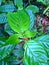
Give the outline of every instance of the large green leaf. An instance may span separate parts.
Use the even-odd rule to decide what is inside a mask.
[[[22,33],[28,29],[30,24],[30,18],[26,11],[24,10],[19,10],[19,11],[12,13],[8,13],[8,21],[10,26],[14,31],[18,33]]]
[[[48,58],[47,55],[46,51],[45,51],[43,46],[39,43],[35,42],[31,40],[32,41],[27,42],[24,47],[25,50],[24,55],[24,65],[48,65],[47,62],[48,64],[47,59]]]
[[[41,36],[35,39],[35,41],[41,44],[42,44],[42,45],[44,48],[47,54],[48,59],[49,57],[49,35],[43,35],[45,36]]]

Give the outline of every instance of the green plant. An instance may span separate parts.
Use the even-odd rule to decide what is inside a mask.
[[[49,11],[49,6],[44,10],[43,14],[44,14],[49,17],[49,13],[48,9]],[[48,12],[47,13],[47,11],[48,11]]]
[[[24,48],[25,48],[25,51],[24,51],[24,65],[27,65],[28,64],[28,65],[40,65],[40,64],[45,64],[45,65],[48,65],[48,61],[47,61],[49,57],[49,54],[47,50],[49,49],[48,41],[49,42],[49,36],[47,35],[46,36],[43,36],[41,37],[41,40],[39,40],[40,38],[35,39],[34,41],[31,40],[29,42],[28,41],[25,43]],[[9,23],[11,27],[15,32],[17,32],[17,34],[18,34],[19,38],[30,38],[33,37],[35,35],[33,34],[34,32],[32,32],[28,30],[28,27],[29,25],[28,24],[29,24],[29,20],[28,19],[29,19],[29,17],[27,17],[28,19],[25,18],[25,17],[23,16],[25,12],[26,14],[25,16],[27,15],[29,16],[26,11],[22,10],[15,13],[10,13],[8,14],[8,20],[9,20]],[[42,39],[46,37],[46,39],[44,41]],[[25,19],[25,21],[24,24],[22,25],[23,22],[24,20]],[[19,26],[22,25],[22,27],[19,27]],[[19,25],[20,22],[22,23]],[[22,13],[21,15],[20,13]],[[27,30],[29,31],[27,32]],[[9,40],[11,40],[11,38]],[[19,15],[19,18],[18,15]],[[18,25],[18,26],[15,26]],[[19,21],[19,20],[21,20]],[[23,28],[23,27],[25,27]],[[27,33],[25,34],[25,33]],[[42,37],[44,37],[42,38]],[[18,12],[19,12],[19,13]],[[15,15],[16,15],[16,16]],[[16,16],[17,16],[17,17]],[[21,16],[21,17],[20,16]],[[24,17],[24,18],[23,17]],[[28,21],[27,20],[28,20]],[[28,22],[28,23],[27,22]],[[27,23],[27,24],[26,23]],[[26,24],[26,25],[25,25]],[[16,29],[15,28],[16,28]],[[46,40],[46,41],[45,41]],[[47,43],[46,43],[47,42]],[[37,58],[36,58],[37,57]]]
[[[43,3],[45,5],[49,5],[49,0],[36,0],[39,2]]]
[[[5,24],[5,28],[4,28],[9,35],[10,35],[9,39],[8,36],[6,40],[6,37],[1,38],[0,41],[0,65],[3,65],[1,64],[6,65],[16,65],[22,62],[23,60],[24,65],[48,65],[49,63],[49,59],[48,61],[49,57],[49,35],[44,35],[38,38],[34,38],[36,39],[33,38],[39,33],[36,31],[31,29],[35,28],[34,27],[34,21],[36,20],[35,13],[38,13],[39,12],[39,8],[38,7],[33,5],[29,5],[28,7],[24,8],[23,9],[23,4],[22,0],[20,0],[20,3],[19,0],[14,0],[15,7],[16,5],[18,8],[19,9],[15,12],[13,12],[15,9],[16,8],[12,9],[12,13],[10,9],[10,12],[8,8],[8,10],[6,10],[6,7],[7,6],[1,7],[1,11],[2,12],[8,12],[7,16],[8,20],[6,19],[8,23],[6,23],[8,27],[9,24],[10,28],[9,26],[10,29],[8,30],[8,29]],[[21,47],[22,43],[22,41],[24,45],[24,49]],[[4,23],[5,23],[5,21],[3,22],[2,20],[1,24]],[[5,10],[3,9],[2,8],[4,8],[5,7]],[[9,3],[11,4],[10,0]],[[5,3],[5,0],[4,1]],[[9,31],[10,30],[10,33]],[[21,45],[18,45],[19,44]]]
[[[39,40],[40,38],[37,41],[36,40],[34,40],[33,41],[31,40],[28,42],[27,40],[24,46],[25,49],[25,51],[24,51],[24,65],[41,65],[44,64],[44,65],[48,65],[48,58],[49,58],[49,54],[47,50],[49,49],[49,46],[47,41],[47,44],[45,44],[47,40],[48,41],[49,40],[49,36],[47,35],[45,37],[48,37],[48,38],[46,38],[46,41],[44,40],[43,42],[42,40]],[[22,9],[22,10],[20,10],[15,13],[10,13],[8,14],[8,21],[9,21],[9,24],[10,26],[14,31],[18,33],[19,38],[30,38],[34,36],[33,32],[29,31],[29,28],[28,27],[30,26],[28,25],[30,21],[29,17],[28,17],[29,16],[25,10]],[[27,18],[25,18],[25,16],[27,16]],[[44,36],[42,36],[41,38],[43,37],[44,38]],[[21,26],[20,28],[19,26]],[[23,15],[26,14],[26,15]],[[24,21],[24,24],[23,24]],[[28,32],[27,31],[28,30]],[[27,33],[25,34],[25,33]],[[27,15],[28,15],[28,16]],[[20,17],[21,16],[21,17]],[[24,18],[23,18],[24,17]],[[28,22],[28,23],[27,22]],[[26,24],[26,25],[25,25]],[[16,26],[17,25],[17,26]],[[30,33],[29,32],[30,32]],[[20,35],[19,35],[20,34]],[[31,35],[30,35],[31,34]],[[33,35],[32,34],[33,34]]]
[[[33,40],[26,42],[26,44],[24,46],[25,50],[24,55],[24,65],[44,65],[42,64],[47,65],[49,65],[49,59],[48,61],[49,55],[49,36],[47,35],[43,35],[45,36],[42,36]],[[44,39],[44,40],[43,41],[43,39]]]

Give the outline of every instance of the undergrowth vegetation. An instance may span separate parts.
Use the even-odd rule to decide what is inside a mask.
[[[0,0],[0,65],[49,65],[49,0]]]

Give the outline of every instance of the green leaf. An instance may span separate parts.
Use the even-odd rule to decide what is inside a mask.
[[[2,2],[6,2],[6,0],[2,0]]]
[[[0,8],[0,12],[13,12],[15,9],[14,4],[4,4],[6,5],[2,5]]]
[[[18,59],[23,57],[23,53],[24,51],[21,45],[19,45],[21,44],[17,45],[14,47],[13,45],[14,48],[8,56],[1,60],[0,61],[0,65],[16,65],[21,63],[22,61],[22,59]],[[7,51],[8,51],[8,50],[7,49]],[[11,56],[11,54],[12,54],[12,55]]]
[[[48,65],[49,65],[49,59],[48,61],[49,57],[49,34],[45,35],[39,37],[34,40],[39,43],[43,46],[45,51],[46,51],[48,59],[47,58]]]
[[[5,37],[0,37],[0,41],[4,41],[4,42],[8,39]]]
[[[4,59],[5,58],[10,54],[14,47],[15,46],[10,44],[8,45],[7,46],[6,43],[2,41],[0,44],[0,60]],[[2,46],[2,45],[6,45],[6,46]]]
[[[0,24],[3,24],[7,22],[7,14],[3,13],[5,14],[0,14]]]
[[[24,50],[22,46],[21,45],[20,43],[19,45],[15,46],[15,48],[12,53],[13,55],[14,56],[10,56],[9,59],[10,65],[17,65],[21,63],[23,58]]]
[[[28,29],[30,24],[30,18],[28,14],[25,10],[19,10],[19,11],[12,13],[8,13],[8,20],[9,24],[12,29],[13,30],[18,33],[22,33]]]
[[[18,34],[14,34],[10,36],[6,41],[6,45],[11,44],[16,44],[20,43],[19,36]]]
[[[3,31],[3,27],[1,26],[0,26],[0,37],[4,37],[5,36],[2,31]]]
[[[22,46],[20,45],[22,44],[19,44],[15,46],[15,48],[12,53],[14,53],[12,54],[18,58],[23,57],[24,50]]]
[[[21,63],[23,61],[18,59],[20,58],[17,58],[17,56],[11,56],[13,57],[9,57],[9,65],[17,65]]]
[[[48,65],[47,62],[47,57],[48,59],[47,55],[46,51],[45,51],[43,46],[39,43],[36,42],[32,40],[30,41],[28,41],[24,46],[25,51],[24,54],[24,65]]]
[[[42,44],[42,45],[44,48],[47,54],[48,59],[49,57],[49,35],[45,35],[41,36],[35,39],[35,41],[41,44]]]
[[[33,12],[31,11],[33,10],[26,10],[30,17],[30,26],[29,28],[31,31],[34,25],[34,21],[36,20],[36,18]]]
[[[36,38],[35,39],[35,40],[40,41],[49,41],[49,34],[45,35],[43,35]]]
[[[48,18],[49,16],[49,6],[44,10],[43,14],[45,14]]]
[[[39,2],[43,3],[45,5],[49,5],[49,0],[36,0]]]
[[[17,5],[18,9],[19,10],[23,9],[23,4],[22,0],[14,0],[14,4]]]
[[[0,0],[0,6],[2,2],[2,1],[3,0]]]
[[[26,7],[26,11],[30,10],[34,13],[38,13],[39,12],[39,8],[37,6],[33,5],[28,5],[30,6]]]
[[[37,33],[38,32],[32,31],[27,30],[24,34],[25,39],[27,36],[27,38],[31,38],[35,36]]]
[[[9,65],[9,63],[5,60],[1,60],[0,63],[0,65]]]
[[[4,27],[4,31],[8,33],[10,35],[14,34],[15,33],[10,27],[8,23],[6,23]]]
[[[19,38],[17,34],[13,34],[13,35],[9,37],[10,38],[6,40],[6,42],[4,42],[5,40],[3,39],[5,38],[1,39],[0,44],[0,60],[5,58],[8,57],[8,56],[11,52],[13,49],[16,43],[17,45],[20,41]]]

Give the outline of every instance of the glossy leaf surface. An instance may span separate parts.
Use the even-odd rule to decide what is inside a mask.
[[[18,34],[14,34],[10,36],[6,41],[6,45],[11,44],[17,44],[21,41],[19,39],[19,35]]]
[[[47,35],[43,36],[42,36],[38,38],[37,38],[35,42],[34,41],[30,41],[25,44],[24,49],[25,47],[24,58],[24,65],[48,65],[49,52],[49,36]]]
[[[24,34],[25,39],[26,38],[30,38],[34,37],[37,33],[38,32],[32,31],[27,30]]]
[[[20,10],[14,13],[8,13],[8,20],[9,24],[12,29],[13,30],[18,33],[22,33],[28,29],[29,27],[30,22],[30,18],[26,11],[24,10]]]

